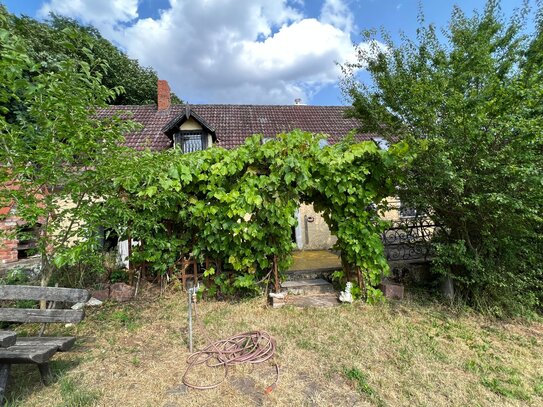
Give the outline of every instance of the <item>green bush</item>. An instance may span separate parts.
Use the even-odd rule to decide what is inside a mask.
[[[421,25],[414,39],[404,37],[396,44],[387,33],[378,38],[375,32],[367,32],[371,50],[358,49],[359,61],[346,66],[345,90],[354,103],[351,114],[360,120],[361,131],[376,134],[390,141],[404,140],[409,143],[414,159],[399,186],[399,196],[404,204],[430,216],[442,228],[436,243],[436,257],[433,270],[454,280],[459,295],[476,308],[504,315],[525,314],[541,308],[543,297],[543,111],[541,101],[543,97],[543,8],[537,13],[533,30],[526,31],[528,11],[526,5],[507,21],[500,11],[499,0],[489,0],[484,10],[469,16],[454,6],[450,22],[441,36],[434,25]],[[358,83],[355,74],[362,65],[369,71],[372,82],[367,84]],[[385,46],[375,40],[384,40]]]

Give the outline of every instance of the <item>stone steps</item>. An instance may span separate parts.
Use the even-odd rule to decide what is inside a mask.
[[[325,294],[302,295],[288,296],[286,297],[284,305],[290,305],[303,308],[308,307],[329,307],[336,306],[340,304],[336,293],[329,293]]]
[[[272,298],[272,307],[277,308],[287,305],[298,307],[329,307],[339,305],[338,296],[332,285],[327,281],[321,278],[306,279],[288,280],[281,284],[281,292],[282,298]]]
[[[286,294],[296,295],[319,294],[330,293],[334,293],[335,291],[332,285],[327,281],[318,277],[317,279],[309,279],[286,281],[281,284],[281,291],[288,293]]]
[[[326,268],[328,269],[308,270],[290,270],[286,272],[286,281],[294,281],[308,279],[325,279],[329,278],[332,273],[338,269],[336,268]]]

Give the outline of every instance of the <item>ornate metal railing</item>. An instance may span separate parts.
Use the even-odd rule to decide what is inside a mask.
[[[385,253],[388,261],[409,261],[414,260],[427,261],[433,256],[432,249],[430,242],[435,233],[440,229],[440,226],[433,223],[431,219],[427,217],[411,217],[392,222],[391,227],[382,233],[382,238],[385,248]]]

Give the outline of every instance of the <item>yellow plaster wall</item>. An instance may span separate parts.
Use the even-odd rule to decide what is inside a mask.
[[[202,130],[202,126],[195,120],[192,117],[187,120],[180,126],[180,130]]]
[[[336,237],[332,235],[323,217],[315,211],[313,205],[301,204],[299,211],[299,226],[301,230],[302,244],[303,250],[326,250],[331,248],[337,241]],[[387,200],[389,210],[382,214],[382,218],[386,220],[395,221],[400,219],[400,200],[396,197],[388,197]],[[307,224],[307,233],[306,235],[305,216],[314,218],[314,221]],[[306,236],[310,236],[307,241]]]
[[[299,216],[302,241],[304,250],[323,250],[330,249],[338,239],[332,235],[323,217],[314,209],[313,205],[301,204],[299,211]],[[305,221],[306,217],[315,219],[313,222],[307,222],[307,235],[306,232],[306,228]]]
[[[400,219],[400,202],[399,198],[395,197],[389,197],[386,199],[389,209],[385,212],[382,217],[383,219],[388,220],[395,221]]]
[[[56,229],[60,232],[65,230],[71,227],[72,233],[75,232],[85,225],[78,221],[74,221],[72,225],[72,219],[70,215],[63,217],[59,222]],[[63,199],[58,201],[60,211],[71,210],[76,207],[76,203],[69,199]],[[66,242],[68,246],[72,246],[79,242],[79,238],[76,236],[70,236]],[[56,233],[54,236],[55,239],[61,239],[64,237],[62,233]]]

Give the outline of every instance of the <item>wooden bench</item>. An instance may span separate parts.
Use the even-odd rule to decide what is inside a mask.
[[[86,290],[54,287],[20,286],[0,285],[0,300],[25,300],[46,301],[47,309],[0,308],[0,321],[31,323],[78,323],[84,318],[84,310],[64,309],[58,308],[67,304],[88,302],[91,294]],[[69,351],[75,343],[75,337],[43,337],[41,329],[40,336],[32,337],[17,337],[17,333],[10,331],[0,331],[0,407],[4,402],[4,395],[10,371],[11,364],[32,363],[37,365],[41,375],[41,379],[44,384],[48,384],[53,376],[48,362],[57,351]]]

